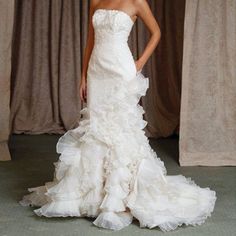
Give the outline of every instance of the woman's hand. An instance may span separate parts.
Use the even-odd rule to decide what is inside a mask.
[[[143,68],[143,65],[140,60],[136,60],[135,62],[136,68],[137,73],[139,71]]]
[[[86,78],[82,77],[81,79],[79,88],[80,98],[82,102],[87,102],[87,83]]]

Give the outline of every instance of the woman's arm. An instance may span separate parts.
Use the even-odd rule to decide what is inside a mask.
[[[80,84],[80,98],[82,102],[86,102],[87,94],[86,82],[87,78],[87,73],[88,65],[91,54],[94,44],[94,29],[92,23],[92,18],[94,11],[95,7],[99,1],[100,0],[93,0],[90,2],[89,19],[88,32],[87,41],[84,54],[82,70]]]
[[[148,43],[145,48],[145,49],[142,54],[136,62],[135,61],[136,65],[137,71],[141,70],[151,55],[158,44],[160,40],[161,36],[161,32],[158,24],[154,16],[153,15],[151,10],[146,0],[136,0],[135,3],[136,11],[136,15],[140,17],[148,28],[151,34],[151,36]]]

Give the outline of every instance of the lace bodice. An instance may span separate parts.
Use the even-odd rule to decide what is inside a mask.
[[[130,16],[126,13],[125,12],[120,10],[102,9],[96,9],[93,15],[92,21],[95,33],[95,42],[112,43],[119,42],[119,43],[123,42],[127,42],[130,32],[134,23]]]

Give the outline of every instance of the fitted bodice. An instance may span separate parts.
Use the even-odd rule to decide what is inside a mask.
[[[93,15],[92,21],[94,29],[95,35],[95,44],[98,43],[114,43],[119,42],[117,43],[127,42],[131,30],[134,23],[130,16],[126,13],[125,12],[120,10],[102,9],[96,9]]]
[[[132,80],[136,75],[136,66],[134,62],[134,59],[128,44],[128,39],[134,22],[128,14],[120,10],[98,9],[93,13],[92,22],[94,29],[94,45],[89,62],[87,73],[88,86],[92,94],[97,94],[93,99],[90,95],[88,100],[89,106],[97,107],[99,104],[103,104],[102,100],[106,97],[111,97],[107,94],[116,87],[117,81],[124,80]],[[100,90],[96,89],[102,86]]]

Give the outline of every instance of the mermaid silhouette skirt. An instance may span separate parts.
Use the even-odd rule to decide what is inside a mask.
[[[216,199],[216,192],[207,188],[201,188],[192,180],[181,175],[167,175],[166,169],[163,163],[150,146],[143,129],[148,124],[143,118],[144,110],[139,104],[140,97],[145,95],[149,85],[149,79],[136,69],[133,57],[127,43],[128,37],[133,25],[132,20],[124,11],[97,9],[92,18],[95,31],[95,43],[90,59],[87,74],[87,107],[83,108],[80,113],[82,117],[77,128],[68,131],[57,141],[56,150],[59,155],[59,160],[55,164],[54,179],[41,186],[27,189],[31,192],[24,196],[20,203],[25,206],[39,206],[34,211],[38,216],[53,217],[94,217],[93,225],[114,230],[119,230],[131,224],[133,217],[137,219],[142,227],[152,228],[157,226],[163,231],[173,230],[182,224],[195,226],[202,224],[213,211]]]

